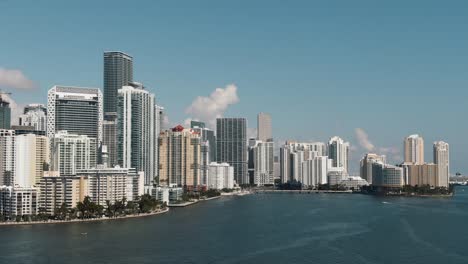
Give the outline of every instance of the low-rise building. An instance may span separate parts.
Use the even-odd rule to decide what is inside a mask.
[[[38,192],[36,188],[32,187],[23,187],[1,186],[0,189],[0,213],[8,218],[8,219],[12,219],[18,216],[32,215],[36,215],[38,211]]]
[[[234,168],[226,163],[219,163],[213,162],[209,164],[208,183],[208,189],[215,189],[220,190],[225,188],[230,189],[234,188]]]
[[[153,188],[152,191],[152,196],[157,200],[163,203],[165,202],[167,205],[171,204],[176,203],[182,199],[183,191],[184,190],[180,187],[176,187],[178,186],[174,184],[166,188],[165,186]]]

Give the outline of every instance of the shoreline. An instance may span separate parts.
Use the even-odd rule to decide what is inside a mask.
[[[30,225],[53,224],[57,224],[80,223],[85,223],[101,221],[106,221],[119,220],[137,218],[153,216],[163,214],[169,212],[169,208],[166,208],[165,210],[149,213],[132,215],[128,215],[119,217],[111,218],[96,218],[84,219],[62,220],[55,220],[41,221],[19,222],[0,222],[0,227],[3,226],[13,226]]]

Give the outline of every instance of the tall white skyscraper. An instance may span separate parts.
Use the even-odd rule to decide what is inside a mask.
[[[259,140],[251,141],[251,145],[249,147],[249,155],[252,162],[253,168],[253,184],[260,186],[274,184],[274,145],[273,141],[269,141],[265,142]]]
[[[272,129],[271,118],[270,114],[261,112],[263,113],[258,113],[257,120],[257,139],[262,141],[265,142],[272,139]]]
[[[443,186],[448,187],[449,183],[450,172],[449,151],[449,144],[445,142],[441,141],[437,141],[439,142],[434,142],[433,149],[434,158],[434,162],[437,166],[438,174],[438,180],[437,185],[439,186]]]
[[[32,134],[24,134],[22,135],[17,135],[15,142],[15,166],[16,166],[14,178],[14,185],[22,187],[30,187],[37,186],[40,182],[43,175],[45,164],[50,164],[49,145],[49,139],[45,136],[40,136]]]
[[[158,174],[158,156],[157,139],[159,135],[160,124],[158,116],[159,112],[155,102],[155,95],[146,90],[142,84],[134,82],[128,86],[124,86],[118,91],[117,110],[117,117],[118,123],[117,134],[118,144],[117,151],[118,163],[125,168],[135,168],[138,172],[142,170],[145,174],[145,185],[148,189],[152,185],[155,178]]]
[[[349,150],[350,144],[339,137],[335,136],[330,139],[328,145],[328,157],[333,160],[332,161],[332,167],[340,167],[344,168],[344,172],[347,174],[348,173],[349,155]]]
[[[416,165],[420,165],[424,164],[424,141],[422,137],[416,134],[415,135],[411,135],[404,140],[404,162],[407,163],[411,163]]]

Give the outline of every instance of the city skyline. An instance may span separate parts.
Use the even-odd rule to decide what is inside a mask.
[[[418,22],[421,14],[412,2],[406,11],[389,11],[382,7],[370,6],[368,2],[362,0],[356,9],[341,5],[332,14],[348,14],[358,22],[346,26],[346,19],[338,17],[334,22],[319,14],[319,10],[330,9],[329,4],[321,3],[314,8],[303,2],[283,14],[277,10],[282,6],[274,3],[260,11],[255,3],[250,11],[223,3],[218,10],[232,10],[245,21],[221,20],[221,13],[210,13],[210,4],[199,8],[187,3],[188,9],[194,11],[177,23],[170,3],[165,6],[149,4],[146,9],[164,13],[158,18],[142,11],[137,33],[148,35],[150,45],[124,39],[113,31],[106,33],[98,30],[111,24],[122,25],[121,20],[92,17],[78,29],[66,21],[61,25],[51,23],[45,18],[38,18],[34,28],[39,29],[46,24],[56,36],[52,39],[70,36],[62,27],[73,27],[76,36],[96,40],[85,46],[81,39],[74,45],[65,45],[58,41],[47,41],[48,48],[40,40],[37,44],[40,52],[25,49],[21,42],[28,43],[35,36],[24,35],[13,38],[8,48],[0,51],[2,59],[0,89],[7,91],[20,107],[30,103],[46,103],[45,91],[58,84],[98,88],[103,92],[102,52],[110,50],[122,51],[132,56],[135,62],[135,79],[145,83],[167,110],[170,127],[180,124],[184,125],[187,118],[202,119],[208,124],[215,119],[197,107],[197,98],[216,103],[215,88],[222,88],[225,103],[211,112],[227,117],[244,117],[248,120],[249,136],[255,135],[255,117],[260,112],[268,112],[272,116],[273,136],[277,142],[288,140],[325,142],[331,137],[336,135],[351,143],[350,154],[350,172],[357,173],[360,158],[368,151],[386,155],[390,164],[404,160],[402,140],[406,135],[419,134],[425,138],[426,144],[442,140],[451,143],[451,173],[468,171],[464,161],[468,153],[468,143],[464,138],[468,128],[464,122],[459,122],[461,114],[468,111],[462,89],[468,82],[463,72],[468,66],[462,59],[466,52],[464,47],[467,40],[459,35],[467,23],[466,18],[458,16],[468,9],[464,3],[447,9],[451,15],[437,13],[438,4],[427,2],[425,10],[432,19]],[[377,21],[387,29],[383,34],[367,29],[360,30],[356,27],[362,23],[369,27],[371,21]],[[14,2],[1,8],[8,11],[0,20],[4,22],[19,12]],[[220,31],[208,25],[214,20],[232,35],[220,34],[227,39],[213,38]],[[200,33],[199,39],[184,28],[191,19],[199,23],[194,32]],[[3,33],[15,29],[21,32],[25,25],[10,25],[6,21]],[[72,52],[78,55],[73,66],[66,62],[70,58],[61,55]],[[53,9],[59,17],[71,8],[59,5]],[[5,80],[15,69],[22,74],[14,82]],[[295,44],[276,41],[289,32]],[[164,28],[152,27],[162,21],[175,22]],[[237,41],[247,35],[252,35],[250,45]],[[274,15],[291,23],[282,26],[274,20]],[[44,67],[37,62],[47,58],[55,62]],[[185,35],[194,43],[191,47],[180,41]],[[389,23],[388,16],[399,17],[400,23]],[[97,28],[95,33],[86,33],[93,21]],[[346,30],[356,33],[360,37],[348,43],[352,37]],[[37,6],[23,11],[27,13],[43,10]],[[394,120],[395,126],[389,123],[379,124],[377,120]],[[426,147],[424,156],[431,157],[431,147]],[[125,33],[131,33],[131,26],[119,28]],[[240,32],[234,25],[239,22],[246,32]],[[404,25],[412,25],[403,34],[399,29]],[[398,108],[391,107],[390,101],[398,101]],[[404,43],[396,43],[393,39],[405,39]],[[335,29],[342,39],[330,33]],[[322,23],[326,25],[322,30],[315,27]],[[258,14],[259,18],[250,18],[249,14]],[[439,45],[423,45],[429,41]],[[223,54],[224,50],[230,51],[233,55]],[[313,12],[308,15],[300,8]],[[157,43],[158,36],[166,37]],[[77,13],[71,12],[70,17],[76,17]],[[144,11],[140,5],[135,10]],[[221,49],[215,47],[222,43]]]

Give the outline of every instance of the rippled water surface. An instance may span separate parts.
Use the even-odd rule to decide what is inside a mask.
[[[225,197],[181,209],[173,209],[168,214],[144,218],[88,223],[6,227],[0,227],[0,263],[297,263],[351,263],[406,263],[410,264],[451,263],[468,263],[468,187],[458,187],[455,197],[449,199],[431,198],[386,198],[360,195],[338,194],[261,194],[239,197]]]

